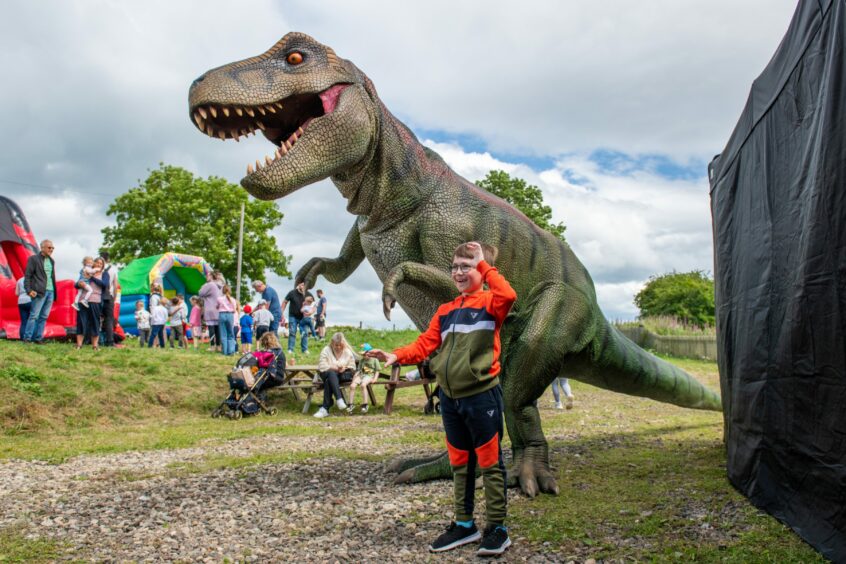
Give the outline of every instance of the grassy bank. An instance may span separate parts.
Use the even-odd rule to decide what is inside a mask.
[[[509,507],[513,535],[541,543],[560,557],[721,562],[822,561],[817,554],[775,520],[757,511],[726,482],[721,414],[686,409],[613,393],[572,381],[577,403],[572,411],[554,410],[549,391],[538,403],[562,495],[518,498]],[[35,347],[0,340],[0,382],[7,390],[0,402],[0,459],[19,458],[58,462],[80,454],[178,448],[269,435],[316,437],[339,432],[332,419],[319,421],[300,413],[301,406],[288,394],[272,395],[279,414],[234,421],[210,419],[209,413],[228,392],[225,376],[233,360],[203,351],[116,349],[75,351],[66,343]],[[390,426],[392,446],[439,450],[444,441],[436,419],[422,415],[424,396],[419,387],[399,391],[392,417],[373,413],[344,419],[343,432],[352,437]],[[241,468],[303,460],[324,455],[319,449],[305,447],[283,452],[210,455],[200,463],[166,469],[168,473],[205,473],[221,468]],[[355,347],[364,342],[388,349],[411,340],[416,333],[348,330],[347,334]],[[710,362],[669,359],[715,390],[719,386],[716,366]],[[37,539],[19,540],[14,531],[0,531],[0,553],[11,546],[24,552],[40,549]],[[351,451],[331,454],[352,459],[373,459],[372,453]],[[314,362],[319,352],[314,344],[308,356],[294,354],[298,362]]]

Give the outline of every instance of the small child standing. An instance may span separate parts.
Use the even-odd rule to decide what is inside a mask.
[[[196,296],[192,296],[190,300],[192,307],[189,316],[189,323],[191,327],[194,349],[198,348],[199,343],[202,339],[202,318],[203,314],[202,305],[202,300]]]
[[[80,306],[89,307],[88,300],[92,293],[92,289],[88,281],[93,276],[99,274],[101,270],[94,267],[94,259],[90,256],[85,256],[82,261],[82,267],[80,270],[78,279],[75,285],[77,288],[77,294],[71,306],[78,311]]]
[[[183,337],[184,331],[183,324],[186,318],[184,306],[179,297],[172,297],[168,309],[170,324],[170,332],[168,336],[168,341],[171,348],[174,348],[174,339],[181,349],[183,346]]]
[[[477,556],[500,555],[512,544],[505,525],[507,496],[501,444],[503,433],[503,400],[499,377],[500,329],[518,295],[493,265],[497,252],[495,248],[473,241],[456,247],[450,268],[452,280],[460,294],[456,299],[439,306],[427,330],[413,343],[389,353],[374,349],[365,354],[389,364],[417,364],[437,350],[442,352],[433,358],[430,367],[437,377],[442,418],[446,434],[447,450],[454,477],[455,517],[445,532],[428,547],[431,552],[443,552],[482,539]],[[475,470],[479,466],[483,480],[487,522],[482,536],[473,519]]]
[[[164,331],[165,325],[168,319],[168,310],[161,301],[156,305],[151,307],[151,332],[147,347],[152,347],[156,338],[158,338],[160,348],[165,349],[165,344]]]
[[[304,334],[306,329],[308,329],[312,338],[317,338],[317,333],[315,332],[314,321],[314,317],[317,307],[312,296],[306,296],[300,312],[304,315],[303,316],[299,324],[300,332]]]
[[[376,358],[370,358],[364,357],[360,362],[359,369],[354,376],[350,386],[350,404],[347,409],[348,414],[352,414],[355,408],[354,401],[356,388],[361,385],[363,398],[360,412],[365,415],[369,409],[368,402],[369,396],[367,387],[378,379],[378,375],[381,369],[380,361]],[[360,347],[364,355],[374,349],[369,343],[365,343]]]
[[[254,313],[253,314],[255,325],[255,335],[258,340],[267,332],[274,318],[272,313],[268,309],[267,302],[264,300],[260,300]]]
[[[139,333],[139,345],[142,349],[146,345],[150,337],[151,329],[151,315],[144,307],[144,303],[141,299],[135,302],[136,309],[135,312],[136,326]]]
[[[239,320],[241,340],[241,353],[243,354],[251,352],[253,336],[253,325],[254,321],[251,315],[252,309],[250,305],[246,304],[243,308],[243,314]]]
[[[151,293],[149,301],[149,309],[151,314],[156,306],[160,304],[163,299],[163,290],[161,285],[157,283],[152,283],[150,289]]]

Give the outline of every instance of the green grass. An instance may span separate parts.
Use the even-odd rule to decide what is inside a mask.
[[[823,562],[820,556],[774,519],[755,510],[726,480],[722,416],[718,413],[690,410],[613,393],[572,381],[577,403],[572,411],[553,410],[549,391],[539,401],[545,433],[551,444],[552,461],[562,495],[542,495],[533,500],[517,497],[508,508],[514,538],[525,537],[562,558],[659,561],[736,562]],[[444,447],[439,418],[421,415],[425,398],[419,387],[398,390],[393,414],[359,416],[319,421],[300,413],[302,405],[287,393],[271,395],[279,414],[233,421],[209,418],[209,414],[229,392],[225,377],[233,361],[204,351],[113,349],[75,351],[66,343],[27,348],[15,342],[0,341],[0,384],[7,386],[0,404],[0,459],[37,459],[58,463],[76,455],[179,448],[272,435],[290,437],[355,436],[391,429],[383,451],[426,450],[434,454]],[[215,453],[191,462],[171,465],[163,474],[206,473],[226,468],[247,471],[262,465],[306,462],[312,458],[336,457],[341,459],[379,461],[384,456],[351,449],[316,450],[310,440],[298,448],[295,440],[283,451],[245,452],[243,456]],[[63,547],[44,539],[26,539],[17,528],[0,531],[0,562],[47,561],[57,559]],[[349,340],[357,348],[363,341],[387,350],[413,340],[415,331],[389,332],[344,328]],[[667,358],[713,389],[719,388],[716,365],[709,361]],[[113,474],[78,479],[142,480],[153,476],[121,469]],[[308,356],[296,359],[298,363],[316,363],[320,347],[313,346]],[[407,522],[420,518],[410,511]],[[377,391],[381,403],[385,392]]]
[[[60,555],[62,547],[58,542],[40,537],[36,538],[28,538],[16,528],[0,529],[0,563],[35,563],[55,561]]]

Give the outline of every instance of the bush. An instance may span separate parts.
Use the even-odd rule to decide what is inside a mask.
[[[641,313],[641,318],[667,316],[679,319],[684,324],[695,325],[701,328],[715,325],[715,310],[714,281],[701,271],[692,271],[687,273],[672,273],[651,277],[644,288],[635,296],[634,301]]]

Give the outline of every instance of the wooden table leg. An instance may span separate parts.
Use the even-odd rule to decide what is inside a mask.
[[[396,384],[399,380],[400,370],[400,366],[394,365],[392,368],[391,377],[389,382],[386,386],[386,398],[384,408],[384,414],[390,415],[392,411],[395,390],[396,388]]]

